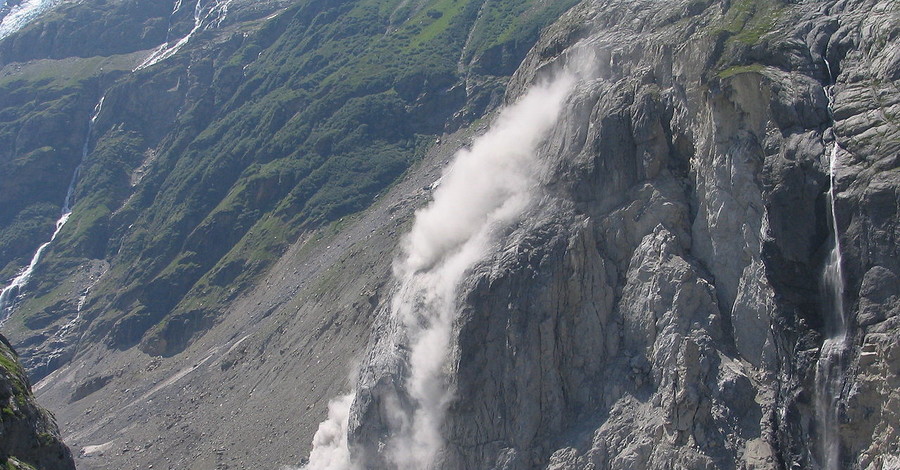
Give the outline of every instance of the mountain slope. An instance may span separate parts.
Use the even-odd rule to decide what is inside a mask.
[[[522,44],[535,40],[538,26],[566,5],[529,7],[530,3],[510,3],[524,12],[516,22],[479,22],[480,17],[505,4],[482,8],[480,2],[419,4],[373,2],[324,4],[300,2],[283,11],[280,3],[241,2],[195,6],[194,29],[185,26],[188,4],[150,10],[125,1],[99,7],[90,2],[67,5],[5,40],[0,47],[14,57],[21,41],[28,43],[31,62],[6,65],[8,94],[16,96],[31,86],[48,94],[8,107],[6,173],[21,186],[6,185],[11,203],[4,215],[4,273],[9,276],[25,265],[42,241],[33,232],[51,233],[55,207],[62,200],[75,169],[72,222],[62,229],[38,269],[46,273],[31,283],[9,326],[11,336],[20,344],[34,378],[42,377],[77,354],[74,343],[87,329],[87,339],[121,350],[138,345],[149,354],[175,355],[217,320],[219,311],[259,277],[288,245],[305,232],[362,209],[409,167],[441,132],[495,104],[504,75],[513,69],[475,73],[485,53],[522,57]],[[166,20],[168,42],[152,52],[137,49],[153,43],[150,39],[131,45],[110,40],[116,49],[92,48],[72,38],[84,51],[57,50],[58,41],[39,31],[92,18],[100,24],[117,15],[139,23],[141,31]],[[79,324],[52,344],[42,341],[73,320]],[[112,56],[80,58],[92,53]]]

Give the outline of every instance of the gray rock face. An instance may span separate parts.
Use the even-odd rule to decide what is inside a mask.
[[[827,251],[829,156],[836,155],[835,210],[842,251],[850,341],[837,408],[841,468],[889,468],[898,458],[898,347],[900,159],[900,130],[897,126],[900,12],[888,1],[783,3],[681,2],[663,9],[656,2],[585,1],[546,32],[514,77],[507,100],[512,101],[546,70],[589,51],[599,63],[597,76],[580,84],[540,154],[548,169],[542,185],[547,194],[524,221],[464,282],[449,376],[456,393],[443,426],[446,442],[439,468],[554,469],[745,468],[816,468],[822,431],[814,406],[816,365],[828,315],[818,283]],[[354,417],[360,449],[370,445],[384,427],[369,426],[386,383],[392,395],[405,372],[399,367],[363,368],[375,374],[362,377]],[[391,328],[376,331],[378,344],[390,341]],[[389,361],[375,353],[369,362]]]

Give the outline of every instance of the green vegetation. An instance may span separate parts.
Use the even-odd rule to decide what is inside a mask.
[[[7,355],[9,349],[4,347],[2,352],[0,352],[0,366],[3,370],[2,376],[11,382],[16,390],[16,395],[24,394],[28,392],[23,381],[22,382],[23,373],[22,369],[13,356]]]
[[[418,47],[428,43],[447,31],[451,28],[453,19],[465,12],[463,7],[467,4],[459,0],[439,0],[428,6],[430,7],[427,11],[421,11],[412,20],[418,23],[426,25],[410,40],[410,47]]]
[[[99,56],[61,60],[44,59],[22,64],[17,64],[18,72],[14,74],[0,75],[0,88],[5,88],[11,86],[29,86],[38,85],[40,90],[46,92],[71,92],[73,88],[80,88],[86,79],[96,78],[101,70],[106,74],[112,74],[130,71],[135,60],[135,54],[123,54],[106,57]]]
[[[0,175],[4,176],[0,189],[0,279],[7,280],[27,264],[36,248],[48,238],[54,229],[53,224],[59,216],[59,209],[64,199],[69,180],[80,156],[80,150],[73,142],[69,120],[79,107],[79,94],[85,92],[84,86],[59,89],[53,86],[54,81],[39,74],[33,77],[29,74],[23,74],[35,81],[21,79],[0,81]]]
[[[487,50],[506,44],[529,47],[536,38],[541,28],[550,23],[578,2],[566,0],[555,2],[526,2],[504,1],[486,3],[484,12],[474,27],[474,32],[470,49],[467,53],[471,56],[480,54]],[[518,45],[519,41],[525,44]]]
[[[0,344],[0,408],[0,421],[6,421],[14,419],[20,419],[23,415],[23,410],[28,407],[28,398],[31,394],[27,384],[24,371],[15,354],[6,344]]]
[[[111,269],[91,291],[90,316],[96,317],[96,334],[109,334],[110,345],[127,348],[142,340],[147,329],[171,354],[184,345],[169,330],[189,325],[200,328],[212,323],[217,311],[256,281],[296,238],[362,210],[419,159],[453,116],[468,104],[461,85],[470,62],[478,74],[508,76],[538,37],[539,30],[577,1],[541,2],[534,0],[433,0],[417,3],[398,0],[362,0],[358,2],[303,2],[275,17],[236,28],[233,36],[212,42],[207,31],[175,57],[130,75],[120,72],[125,56],[81,60],[67,79],[56,76],[48,63],[23,77],[0,80],[0,94],[19,97],[15,108],[0,110],[0,143],[14,141],[23,123],[43,113],[79,118],[40,148],[0,159],[0,163],[20,159],[77,165],[87,118],[101,88],[107,97],[76,192],[78,200],[71,218],[42,265],[46,272],[21,310],[26,318],[48,314],[67,293],[62,281],[87,259],[110,259]],[[41,206],[34,206],[22,222],[0,232],[0,263],[14,259],[19,266],[24,253],[4,255],[2,249],[20,239],[35,225],[49,226],[62,197],[49,191]],[[103,84],[87,75],[92,65],[115,70]],[[22,87],[43,91],[49,99],[19,93]],[[60,176],[46,187],[65,188]],[[62,9],[60,24],[69,24]]]
[[[5,470],[34,470],[34,467],[26,463],[25,463],[14,457],[7,457],[3,459],[2,465]]]
[[[733,76],[745,73],[760,73],[766,68],[760,64],[750,64],[752,65],[737,66],[733,66],[719,72],[717,75],[720,79],[724,79],[729,78]]]
[[[774,30],[780,17],[784,10],[784,6],[779,0],[766,0],[762,1],[746,0],[738,0],[733,3],[726,13],[725,23],[720,29],[731,34],[730,40],[750,45],[757,44],[764,35]]]
[[[766,64],[747,63],[752,55],[748,52],[761,42],[771,40],[770,35],[776,31],[787,9],[781,0],[765,0],[761,1],[743,0],[737,0],[731,4],[721,21],[715,23],[710,31],[713,37],[724,41],[721,55],[718,61],[718,69],[717,78],[728,78],[741,73],[756,72],[761,72]]]

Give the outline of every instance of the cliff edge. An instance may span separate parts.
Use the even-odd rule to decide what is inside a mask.
[[[73,458],[69,450],[60,439],[59,432],[53,416],[35,403],[30,384],[16,354],[5,337],[0,336],[0,411],[0,465],[12,469],[75,470]]]

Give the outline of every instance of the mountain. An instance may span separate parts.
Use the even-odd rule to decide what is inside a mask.
[[[890,1],[607,0],[544,2],[522,0],[182,1],[87,0],[52,4],[0,36],[0,275],[14,281],[0,301],[9,318],[3,325],[34,381],[37,398],[55,413],[80,468],[246,468],[304,464],[309,468],[622,468],[891,468],[898,464],[898,245],[900,10]],[[6,3],[3,24],[16,12],[43,2]]]
[[[528,2],[420,5],[385,2],[300,3],[287,8],[276,2],[218,2],[194,4],[122,1],[65,3],[3,40],[5,116],[3,172],[11,182],[4,185],[0,261],[5,277],[13,277],[52,234],[61,202],[72,206],[72,226],[62,230],[39,268],[50,274],[35,281],[10,330],[14,339],[34,338],[23,351],[30,371],[38,379],[73,357],[73,341],[62,339],[62,347],[37,338],[51,338],[58,326],[76,317],[92,342],[102,342],[119,351],[138,345],[148,354],[171,356],[181,351],[193,338],[218,321],[218,311],[245,291],[300,235],[361,210],[411,165],[440,133],[497,102],[504,77],[514,70],[515,57],[522,58],[542,23],[567,5],[533,6]]]
[[[332,402],[332,415],[319,430],[310,468],[328,468],[336,460],[356,461],[366,468],[622,468],[893,468],[898,464],[896,399],[897,359],[897,232],[900,131],[892,117],[898,108],[897,8],[882,2],[683,2],[671,9],[654,2],[583,1],[545,32],[512,79],[506,102],[529,102],[540,80],[586,65],[593,71],[577,73],[556,119],[533,149],[532,202],[512,215],[492,212],[523,197],[514,189],[499,195],[473,229],[449,245],[443,239],[460,217],[447,203],[478,191],[475,181],[445,190],[417,219],[395,275],[392,301],[382,304],[370,345],[350,394]],[[492,141],[510,133],[502,119],[484,136],[487,161]],[[434,229],[433,211],[452,215],[443,231]],[[532,112],[509,108],[525,117],[512,127],[530,130]],[[548,114],[558,104],[544,93],[543,106]],[[488,249],[481,249],[483,229],[493,233]],[[487,186],[517,175],[509,169]],[[453,274],[460,263],[468,263],[464,276]],[[437,252],[422,265],[421,250]]]

